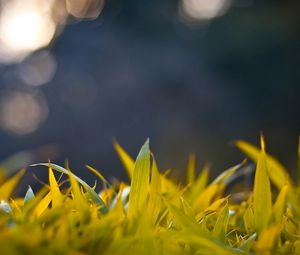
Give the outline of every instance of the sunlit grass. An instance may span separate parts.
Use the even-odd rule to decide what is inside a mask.
[[[0,253],[5,255],[16,254],[176,254],[300,254],[300,206],[299,183],[293,182],[286,169],[275,159],[266,153],[263,137],[260,149],[243,141],[237,141],[235,145],[256,163],[253,189],[242,186],[237,189],[231,187],[239,185],[238,178],[246,168],[244,162],[225,171],[214,180],[209,183],[209,167],[204,167],[197,176],[194,156],[190,156],[186,180],[180,184],[173,181],[164,173],[159,171],[157,164],[149,148],[149,140],[143,145],[135,161],[123,149],[119,144],[114,145],[129,177],[130,185],[122,182],[110,184],[95,168],[87,167],[103,184],[102,190],[98,193],[88,184],[72,173],[70,169],[48,163],[38,164],[48,168],[49,176],[49,184],[35,192],[29,187],[24,198],[12,197],[13,192],[24,173],[23,169],[10,179],[2,180],[0,187]],[[54,173],[59,173],[68,177],[68,184],[62,182]]]

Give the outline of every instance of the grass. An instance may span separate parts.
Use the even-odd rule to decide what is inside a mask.
[[[35,193],[30,186],[24,198],[12,197],[13,192],[24,173],[24,169],[9,179],[2,178],[0,188],[0,254],[10,255],[27,254],[72,254],[76,255],[93,254],[237,254],[300,254],[300,209],[299,182],[293,182],[286,169],[275,159],[266,153],[264,141],[262,136],[260,149],[244,141],[237,141],[236,146],[248,156],[256,165],[253,188],[248,188],[239,178],[248,168],[245,162],[226,170],[213,181],[209,182],[209,169],[205,166],[197,176],[195,165],[195,157],[191,155],[187,169],[186,181],[178,185],[164,173],[160,172],[154,157],[150,151],[148,139],[142,147],[135,161],[128,155],[120,145],[115,144],[116,150],[126,170],[130,180],[130,185],[122,182],[110,184],[96,169],[87,166],[104,185],[99,194],[89,185],[66,168],[51,163],[39,164],[48,168],[50,182]],[[56,172],[68,177],[68,183],[57,178]]]

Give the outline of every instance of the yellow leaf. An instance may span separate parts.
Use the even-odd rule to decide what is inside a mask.
[[[34,215],[37,215],[35,216],[40,217],[42,214],[48,207],[52,199],[52,195],[50,191],[36,206],[34,210]]]
[[[132,177],[131,184],[129,199],[128,214],[130,216],[135,215],[143,209],[146,204],[149,188],[150,166],[150,158],[149,141],[148,139],[142,147],[138,155],[136,160]]]
[[[110,185],[108,181],[106,179],[99,171],[92,167],[88,165],[86,165],[86,168],[96,175],[102,182],[107,184]]]
[[[195,180],[196,163],[196,159],[195,154],[191,154],[189,157],[187,169],[187,183],[190,184],[194,182]]]
[[[59,186],[57,182],[56,181],[53,171],[50,165],[49,164],[48,170],[49,168],[49,177],[50,191],[52,202],[52,208],[54,208],[61,207],[63,203],[63,198],[61,193],[60,192]]]
[[[203,210],[209,206],[214,198],[218,192],[220,187],[218,184],[212,184],[207,187],[200,193],[198,197],[193,204],[193,208],[197,211],[198,210]]]
[[[70,182],[72,189],[73,196],[73,200],[75,204],[76,208],[76,210],[80,213],[85,217],[86,214],[88,209],[87,207],[88,207],[86,199],[84,199],[82,192],[78,183],[71,171],[68,169],[67,169]]]
[[[150,190],[148,206],[148,210],[150,214],[151,222],[152,220],[152,225],[154,225],[158,217],[159,213],[161,209],[161,183],[160,174],[158,170],[157,165],[155,160],[153,160],[151,175]]]
[[[209,214],[214,213],[223,205],[224,205],[225,202],[227,202],[227,198],[220,198],[222,199],[218,199],[215,201],[203,211],[202,211],[196,215],[196,220],[198,221],[204,217],[205,216]]]
[[[274,204],[273,209],[273,214],[274,218],[277,222],[281,222],[283,216],[286,208],[286,201],[288,193],[289,187],[287,184],[283,186]]]
[[[206,165],[201,171],[199,175],[194,182],[194,184],[190,186],[189,199],[190,203],[194,203],[194,202],[197,198],[199,194],[203,191],[206,186],[208,182],[209,168],[210,167]]]
[[[16,186],[25,172],[25,169],[22,169],[15,175],[9,179],[4,183],[0,186],[0,200],[7,200],[10,196]]]
[[[281,231],[281,226],[279,225],[273,225],[263,230],[262,234],[260,235],[258,240],[256,244],[256,248],[260,253],[267,254],[273,254],[272,249],[274,249],[275,244],[278,239],[279,235]]]
[[[226,201],[227,203],[227,198],[222,198],[220,199],[219,199],[213,202],[210,206],[205,209],[205,211],[214,211],[218,210],[220,206],[224,204]]]
[[[256,170],[254,183],[253,200],[253,204],[254,216],[255,226],[259,234],[267,227],[272,211],[272,206],[271,187],[268,174],[267,167],[267,160],[264,145],[263,137],[261,137],[261,150],[260,154],[258,158]]]
[[[271,180],[278,189],[281,189],[284,184],[287,183],[291,184],[292,183],[289,177],[288,172],[284,166],[277,160],[271,156],[270,155],[266,155],[266,160],[268,164],[269,169],[268,170],[269,175]],[[236,146],[242,151],[252,160],[255,162],[257,162],[259,158],[260,152],[260,150],[256,147],[244,141],[240,140],[236,142]]]
[[[229,213],[228,204],[226,204],[220,211],[216,222],[213,231],[213,235],[224,242],[225,242],[225,236],[227,232],[228,223],[229,219]]]
[[[129,178],[131,179],[133,174],[134,168],[134,161],[130,155],[116,142],[114,142],[114,147],[118,155],[126,170]]]
[[[226,184],[226,181],[239,169],[245,164],[245,161],[243,161],[243,162],[226,170],[223,172],[216,178],[215,179],[212,183],[212,184],[219,183]]]
[[[253,232],[255,227],[255,223],[253,209],[252,207],[248,207],[245,211],[243,217],[244,225],[247,232],[247,233],[251,233]]]

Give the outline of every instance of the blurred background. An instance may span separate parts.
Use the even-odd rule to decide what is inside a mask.
[[[71,168],[81,176],[85,175],[84,165],[89,164],[99,169],[107,176],[126,177],[112,145],[114,138],[134,157],[145,140],[150,137],[151,147],[156,156],[161,171],[170,168],[179,173],[184,170],[190,151],[196,154],[199,168],[203,163],[212,162],[213,175],[241,161],[244,157],[233,145],[233,141],[241,138],[258,145],[260,131],[265,133],[268,151],[275,155],[293,171],[296,166],[296,152],[300,123],[300,2],[296,0],[163,0],[156,1],[136,0],[129,1],[113,0],[0,0],[0,155],[1,167],[13,171],[23,166],[49,159],[56,163],[64,164],[65,158],[69,160]]]

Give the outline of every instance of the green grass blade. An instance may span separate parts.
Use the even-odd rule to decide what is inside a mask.
[[[262,136],[261,141],[261,150],[260,154],[258,158],[255,176],[254,185],[253,198],[253,202],[254,218],[255,226],[259,234],[266,228],[270,219],[272,212],[272,206],[271,187],[267,169],[267,160],[265,150],[264,142]]]
[[[105,213],[107,212],[107,208],[104,202],[98,194],[85,182],[74,174],[62,167],[52,163],[38,163],[30,166],[47,166],[45,167],[51,166],[51,168],[61,173],[68,175],[72,174],[75,180],[79,182],[90,196],[91,198],[96,204],[101,205],[101,209],[99,210],[103,213]]]
[[[142,210],[146,203],[149,189],[150,167],[150,159],[149,138],[142,147],[137,157],[135,164],[131,182],[131,188],[129,198],[128,215],[130,216],[135,215]]]

